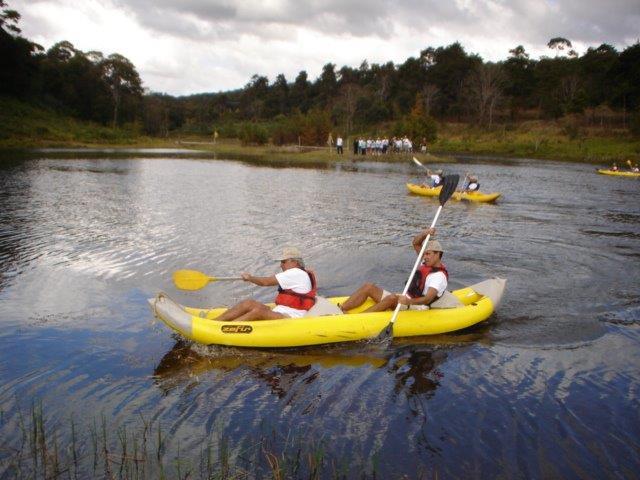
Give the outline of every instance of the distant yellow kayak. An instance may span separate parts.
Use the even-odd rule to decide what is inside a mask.
[[[347,297],[335,297],[322,300],[332,308],[321,305],[326,311],[310,311],[308,317],[238,322],[228,322],[214,320],[227,308],[202,309],[186,307],[177,303],[162,293],[148,300],[153,313],[168,326],[185,337],[198,343],[244,347],[295,347],[364,340],[376,338],[389,323],[393,312],[362,313],[373,304],[371,300],[346,314],[341,312],[335,305],[345,301]],[[446,294],[441,301],[446,303],[427,310],[400,311],[393,328],[393,337],[406,337],[439,334],[460,330],[481,322],[490,317],[500,303],[507,282],[503,279],[493,278]]]
[[[493,202],[501,196],[501,192],[485,193],[476,190],[475,192],[454,192],[452,198],[456,200],[466,200],[475,202],[486,203]],[[441,187],[431,187],[409,183],[406,184],[409,191],[412,193],[424,196],[431,196],[436,197],[440,194]]]
[[[597,169],[597,172],[601,174],[608,175],[616,176],[631,177],[640,177],[640,172],[619,171],[615,171],[608,169]]]

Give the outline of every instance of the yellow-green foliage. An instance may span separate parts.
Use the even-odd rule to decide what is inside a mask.
[[[640,140],[625,133],[571,127],[558,122],[548,121],[542,122],[525,122],[515,126],[500,125],[490,129],[482,129],[460,124],[449,124],[440,129],[437,141],[431,145],[431,150],[443,152],[487,154],[516,157],[539,158],[598,162],[629,159],[640,160]]]
[[[94,144],[131,144],[140,138],[134,126],[115,129],[87,122],[82,122],[48,109],[36,107],[14,99],[4,97],[0,97],[0,147],[59,146]]]
[[[272,145],[257,146],[241,145],[237,140],[220,138],[214,147],[211,136],[152,138],[140,135],[135,125],[116,129],[86,122],[82,122],[47,109],[35,107],[17,100],[0,97],[0,148],[11,148],[87,146],[183,147],[213,151],[218,156],[224,155],[229,158],[263,160],[267,163],[288,162],[330,162],[349,158],[352,138],[345,138],[345,156],[337,156],[332,148],[307,148],[303,146],[323,143],[327,135],[326,127],[314,130],[310,127],[324,122],[303,122],[299,125],[302,149],[289,145],[276,146]],[[596,163],[627,160],[640,161],[640,141],[627,133],[597,129],[588,129],[559,121],[539,121],[497,126],[490,129],[474,127],[464,124],[439,124],[437,141],[429,143],[429,151],[438,154],[468,153],[515,157],[588,161]],[[385,161],[407,161],[405,157],[391,155],[374,159]],[[316,133],[316,137],[302,139],[302,130]],[[279,131],[271,125],[260,125],[275,134]],[[274,135],[276,143],[282,143],[284,138]],[[179,143],[188,140],[194,143]],[[314,143],[305,142],[314,139]]]

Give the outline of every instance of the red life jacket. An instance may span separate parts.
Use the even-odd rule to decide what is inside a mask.
[[[416,298],[424,296],[423,292],[427,277],[431,273],[440,271],[443,272],[447,280],[449,277],[448,272],[444,264],[439,267],[429,267],[422,263],[415,274],[411,284],[407,293],[412,298]],[[435,301],[439,297],[436,297]]]
[[[306,270],[302,269],[309,276],[311,284],[311,290],[307,293],[297,293],[290,289],[283,289],[278,286],[278,294],[275,299],[276,305],[281,305],[300,310],[310,310],[315,305],[316,301],[317,286],[315,276],[314,274]]]

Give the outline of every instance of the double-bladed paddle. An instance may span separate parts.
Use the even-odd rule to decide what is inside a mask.
[[[449,175],[444,177],[442,188],[439,195],[439,206],[430,228],[434,228],[442,209],[445,204],[455,191],[459,180],[459,175]],[[421,262],[430,238],[431,234],[428,234],[424,240],[419,254],[414,265],[410,275],[405,285],[402,295],[406,295],[416,272]],[[377,338],[378,341],[384,341],[387,339],[391,340],[393,337],[393,326],[402,305],[398,302],[389,323],[380,333]]]
[[[412,158],[414,163],[422,168],[426,170],[428,170],[427,166],[426,168],[415,156],[413,157]]]
[[[174,283],[176,287],[182,290],[200,290],[211,282],[222,281],[228,281],[243,280],[242,277],[217,277],[209,276],[201,272],[193,270],[185,270],[187,269],[174,272],[173,277]]]

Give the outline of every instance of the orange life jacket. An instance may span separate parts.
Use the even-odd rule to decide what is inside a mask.
[[[276,305],[281,305],[300,310],[309,310],[315,305],[316,301],[317,288],[315,276],[312,272],[302,269],[309,276],[311,284],[311,290],[307,293],[297,293],[290,289],[283,289],[278,286],[278,293],[275,299]]]
[[[449,277],[448,272],[444,264],[439,267],[429,267],[423,264],[422,263],[415,274],[411,284],[407,293],[412,298],[416,298],[424,296],[423,292],[427,277],[431,273],[440,271],[443,272],[447,280]]]

